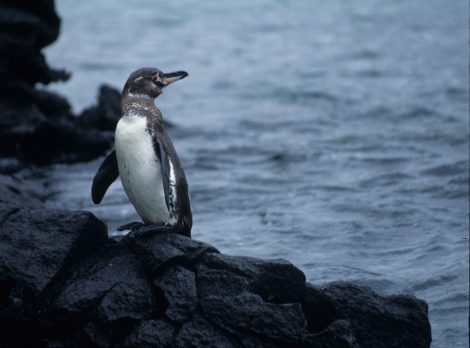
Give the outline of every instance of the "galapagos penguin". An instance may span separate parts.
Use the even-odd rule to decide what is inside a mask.
[[[118,230],[131,229],[135,235],[164,232],[175,232],[190,237],[192,224],[192,216],[187,181],[179,159],[170,138],[166,132],[161,113],[154,103],[155,98],[163,92],[164,88],[175,81],[185,78],[188,74],[183,71],[165,73],[155,68],[142,68],[133,72],[129,77],[123,89],[121,99],[121,109],[122,115],[117,125],[115,133],[115,149],[105,159],[95,175],[92,186],[92,199],[95,204],[99,204],[103,198],[108,188],[116,178],[120,176],[123,187],[129,199],[144,223],[133,222],[119,227]]]

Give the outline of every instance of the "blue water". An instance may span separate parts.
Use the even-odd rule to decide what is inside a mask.
[[[66,95],[77,112],[95,101],[98,85],[104,81],[120,89],[131,71],[142,66],[156,66],[165,71],[186,70],[191,76],[169,87],[157,102],[165,117],[178,126],[170,131],[189,180],[194,217],[193,237],[211,243],[224,252],[266,258],[285,258],[298,265],[317,286],[335,280],[349,280],[368,285],[382,293],[409,293],[428,301],[433,333],[433,347],[465,347],[468,343],[467,318],[468,314],[469,142],[468,2],[463,0],[355,1],[339,0],[327,1],[198,1],[110,0],[91,3],[63,0],[56,2],[64,23],[60,40],[46,51],[49,62],[56,67],[65,67],[74,73],[71,82],[50,87]],[[119,183],[114,184],[102,205],[94,207],[89,196],[90,183],[99,162],[53,167],[48,176],[53,194],[48,205],[90,210],[109,224],[111,234],[121,223],[138,220]]]

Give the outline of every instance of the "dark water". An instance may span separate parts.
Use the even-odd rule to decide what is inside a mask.
[[[429,302],[434,342],[432,347],[465,347],[468,343],[467,321],[468,311],[469,146],[468,101],[468,1],[354,1],[210,1],[99,1],[92,5],[70,0],[60,0],[58,9],[63,19],[63,34],[58,43],[46,52],[52,65],[68,67],[75,75],[68,84],[52,87],[66,94],[78,111],[94,101],[98,83],[106,82],[121,88],[131,70],[143,66],[156,66],[166,71],[186,69],[190,77],[172,86],[156,101],[165,116],[178,126],[170,131],[188,176],[194,212],[193,237],[213,244],[223,252],[267,258],[285,258],[298,265],[315,285],[342,279],[366,284],[383,293],[406,292]],[[89,196],[90,182],[99,162],[53,168],[49,177],[53,194],[49,206],[91,210],[108,223],[112,234],[118,224],[138,219],[117,182],[101,206],[93,206]]]

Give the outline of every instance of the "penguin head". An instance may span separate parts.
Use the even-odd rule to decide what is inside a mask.
[[[130,94],[147,96],[153,98],[155,98],[162,93],[165,87],[174,82],[188,76],[188,73],[184,71],[179,71],[168,73],[164,73],[156,68],[142,68],[131,73],[123,89],[122,95]]]

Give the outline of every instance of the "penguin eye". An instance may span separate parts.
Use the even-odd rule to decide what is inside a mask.
[[[157,86],[161,88],[165,87],[165,85],[161,79],[160,77],[160,73],[158,73],[152,77],[152,82]]]

